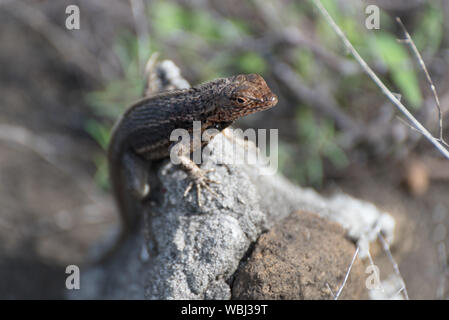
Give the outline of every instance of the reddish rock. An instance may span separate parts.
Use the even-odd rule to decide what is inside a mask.
[[[260,237],[248,259],[237,271],[232,290],[233,299],[334,299],[326,283],[331,289],[335,295],[343,281],[356,249],[354,244],[345,237],[345,230],[339,225],[309,212],[295,212]],[[365,283],[366,277],[361,259],[356,259],[346,284],[339,299],[364,299],[368,298]]]

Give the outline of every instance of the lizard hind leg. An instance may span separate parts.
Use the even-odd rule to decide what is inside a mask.
[[[125,165],[124,166],[125,169],[124,172],[127,187],[136,200],[143,200],[147,198],[150,192],[150,186],[148,182],[149,174],[149,163],[137,155],[133,153],[126,153],[123,160]]]
[[[123,154],[121,170],[122,180],[123,185],[119,187],[119,191],[117,196],[124,228],[126,230],[134,230],[138,227],[140,219],[140,214],[143,202],[149,197],[150,191],[150,186],[148,182],[149,174],[149,164],[143,158],[132,152]]]

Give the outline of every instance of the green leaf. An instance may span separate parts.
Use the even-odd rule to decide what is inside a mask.
[[[149,8],[149,14],[152,20],[152,24],[158,33],[162,35],[169,35],[179,30],[183,30],[188,20],[184,11],[180,6],[174,3],[166,1],[155,1]]]
[[[333,0],[321,0],[321,2],[322,4],[332,17],[337,23],[341,22],[342,18],[342,14],[340,9],[338,7],[337,1]]]
[[[192,13],[189,22],[188,29],[193,33],[198,35],[208,40],[218,40],[221,36],[220,28],[216,21],[212,17],[209,12],[203,11],[197,11]]]
[[[344,151],[335,144],[329,144],[323,151],[323,153],[336,168],[339,169],[345,168],[349,163],[349,161]]]
[[[321,185],[323,178],[323,166],[321,158],[318,156],[314,157],[311,157],[306,160],[305,165],[307,169],[307,176],[310,183],[316,185]]]
[[[415,30],[416,30],[411,36],[415,44],[419,51],[423,54],[423,50],[432,55],[436,52],[441,44],[443,38],[444,22],[443,12],[440,7],[435,6],[431,3],[428,3],[428,6],[424,12],[423,17],[419,20],[418,25]]]
[[[257,53],[255,52],[247,52],[240,56],[240,57],[238,61],[239,67],[246,73],[256,73],[261,74],[265,72],[266,67],[264,59]]]
[[[317,139],[319,129],[316,124],[314,116],[310,108],[306,108],[302,107],[304,108],[299,108],[296,117],[298,125],[298,136],[307,141],[313,141]]]
[[[313,55],[310,50],[301,48],[297,50],[296,49],[294,57],[294,61],[293,61],[295,69],[300,73],[305,81],[310,82],[312,79],[316,67],[315,64],[315,60]]]
[[[94,162],[95,160],[96,169],[97,169],[95,174],[94,179],[97,185],[101,187],[102,189],[107,190],[110,188],[107,159],[104,155],[100,155],[96,157],[95,156]]]
[[[93,119],[88,119],[85,125],[85,129],[95,140],[103,149],[104,150],[106,150],[109,142],[110,134],[110,130],[105,126],[97,121]]]
[[[416,73],[405,48],[400,44],[396,40],[393,36],[385,33],[382,33],[375,36],[372,46],[373,49],[377,55],[385,64],[389,68],[393,82],[400,90],[400,92],[407,100],[412,108],[419,108],[422,102],[422,98]]]

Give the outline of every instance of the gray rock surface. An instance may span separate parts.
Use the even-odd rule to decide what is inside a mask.
[[[390,216],[378,210],[372,205],[342,194],[326,200],[312,190],[294,186],[280,175],[261,175],[257,166],[245,164],[231,165],[219,165],[220,156],[233,157],[233,144],[224,135],[218,135],[210,144],[212,155],[202,169],[215,168],[208,176],[222,183],[211,187],[220,195],[215,197],[203,190],[203,206],[198,208],[196,192],[191,191],[185,199],[183,193],[189,182],[186,173],[168,161],[158,169],[158,174],[163,187],[160,196],[161,204],[157,206],[148,205],[145,215],[144,233],[134,235],[110,263],[82,273],[81,290],[76,292],[76,297],[83,298],[210,299],[231,299],[231,289],[228,281],[237,269],[252,242],[256,241],[260,234],[297,209],[313,212],[332,221],[339,222],[355,240],[372,239],[372,234],[380,229],[391,239],[394,223]],[[150,256],[146,256],[146,248],[149,248]],[[237,150],[244,152],[243,148],[237,146]]]

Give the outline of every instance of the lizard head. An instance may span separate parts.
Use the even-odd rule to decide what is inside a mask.
[[[228,78],[226,84],[221,92],[221,97],[216,116],[222,121],[233,121],[241,117],[260,111],[268,109],[276,105],[278,101],[277,97],[270,89],[263,78],[259,75],[255,74],[248,74],[246,75],[239,75]]]

